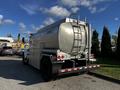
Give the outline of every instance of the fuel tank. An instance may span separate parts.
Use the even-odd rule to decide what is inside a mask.
[[[32,42],[32,47],[46,48],[49,49],[58,49],[62,51],[63,52],[73,55],[78,55],[76,54],[81,53],[85,51],[87,47],[88,30],[88,26],[87,26],[86,22],[81,21],[73,19],[67,18],[66,19],[58,21],[52,24],[41,29],[36,33],[32,36],[31,40],[33,43]]]

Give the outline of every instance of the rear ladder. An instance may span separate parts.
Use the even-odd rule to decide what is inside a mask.
[[[80,49],[82,45],[82,33],[81,29],[79,25],[74,25],[73,27],[74,39],[73,46],[71,52],[77,54],[79,54]]]

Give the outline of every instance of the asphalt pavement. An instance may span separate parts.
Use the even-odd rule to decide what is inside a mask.
[[[85,74],[79,75],[73,75],[66,77],[61,77],[56,80],[55,80],[48,82],[44,82],[44,81],[41,76],[40,71],[28,65],[26,65],[22,64],[22,59],[18,57],[14,56],[10,57],[0,57],[0,90],[120,90],[120,84],[118,84],[101,79],[97,78],[96,77]]]

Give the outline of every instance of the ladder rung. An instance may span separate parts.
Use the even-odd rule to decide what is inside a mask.
[[[80,48],[82,46],[75,46],[72,48]]]
[[[74,32],[74,34],[81,34],[83,33]]]
[[[75,39],[73,40],[81,41],[83,39]]]
[[[76,47],[74,48],[78,47],[76,48],[81,47],[86,46],[84,44],[80,44],[80,46],[73,46],[73,48]]]
[[[86,45],[84,44],[79,45],[82,47]]]
[[[78,51],[72,51],[73,54],[80,54],[80,52]]]
[[[79,27],[81,25],[73,25],[73,27]]]
[[[74,51],[71,52],[75,54],[75,53],[79,53],[78,52]]]

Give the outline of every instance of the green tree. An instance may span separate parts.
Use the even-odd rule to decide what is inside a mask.
[[[119,59],[120,57],[120,28],[119,26],[118,35],[116,47],[116,54]]]
[[[25,43],[25,39],[26,38],[22,37],[22,43]]]
[[[101,45],[101,55],[104,57],[110,57],[112,52],[111,45],[111,39],[108,28],[105,26],[104,25],[102,38]]]
[[[99,43],[98,34],[96,30],[93,31],[92,39],[92,43],[91,52],[97,57],[99,54],[100,53],[99,48]]]
[[[18,35],[18,43],[20,40],[20,32]]]

